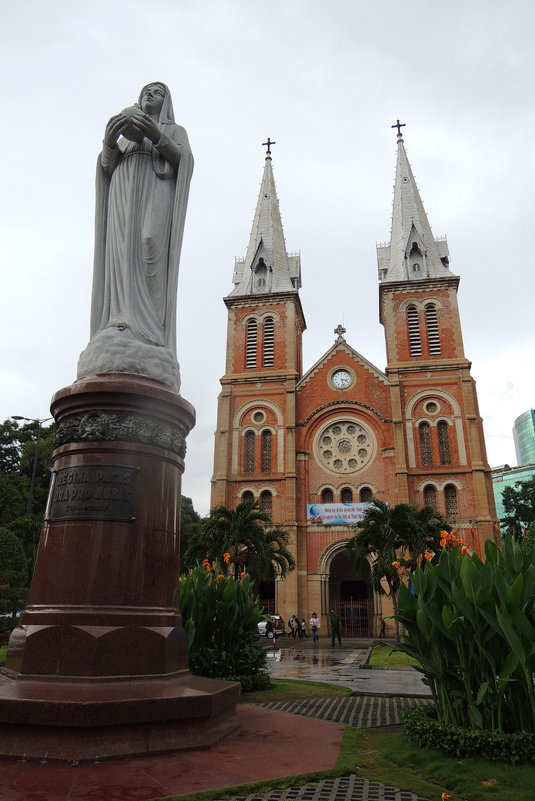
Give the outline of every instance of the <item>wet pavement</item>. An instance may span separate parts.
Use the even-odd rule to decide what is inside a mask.
[[[315,645],[309,640],[301,640],[288,637],[279,637],[275,648],[266,644],[268,671],[273,678],[282,678],[331,683],[346,687],[356,693],[369,695],[418,696],[430,696],[430,690],[422,681],[421,675],[412,668],[383,668],[366,666],[366,662],[374,640],[344,639],[341,647],[337,644],[332,648],[329,638],[323,638]]]

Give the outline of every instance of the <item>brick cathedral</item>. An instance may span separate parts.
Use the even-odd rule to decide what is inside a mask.
[[[285,580],[261,587],[266,607],[287,619],[295,613],[308,620],[314,610],[321,618],[324,632],[331,607],[340,611],[346,634],[377,636],[381,617],[390,613],[389,599],[373,592],[369,582],[370,565],[366,560],[356,568],[344,554],[344,542],[353,535],[355,523],[373,497],[394,504],[432,505],[454,525],[472,550],[481,555],[485,539],[497,536],[495,504],[475,386],[464,351],[457,299],[459,277],[450,271],[448,241],[433,236],[407,156],[398,123],[398,147],[390,244],[377,247],[380,319],[385,331],[387,364],[384,372],[351,347],[342,326],[335,328],[336,341],[304,375],[302,368],[302,338],[306,325],[299,295],[301,283],[300,256],[286,251],[269,145],[246,258],[236,261],[233,278],[234,288],[224,300],[228,310],[226,364],[219,398],[211,504],[233,508],[242,500],[254,498],[288,532],[297,567]]]

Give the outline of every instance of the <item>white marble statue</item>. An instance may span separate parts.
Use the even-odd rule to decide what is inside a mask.
[[[79,358],[78,378],[104,373],[119,372],[149,376],[179,389],[179,369],[176,357],[176,309],[178,270],[193,158],[185,129],[175,124],[170,92],[165,84],[154,82],[142,88],[138,105],[127,108],[111,118],[106,127],[102,150],[97,163],[96,190],[95,253],[91,313],[90,342]]]

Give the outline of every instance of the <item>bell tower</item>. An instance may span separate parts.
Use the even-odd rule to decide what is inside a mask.
[[[433,236],[407,156],[401,130],[402,125],[397,121],[397,143],[398,149],[390,243],[377,247],[379,279],[380,320],[385,330],[387,358],[387,374],[390,384],[396,460],[395,475],[397,502],[434,506],[462,531],[468,545],[480,553],[483,540],[497,535],[494,524],[496,520],[490,469],[488,464],[475,384],[470,373],[471,364],[465,357],[457,298],[459,278],[450,271],[449,251],[446,239]]]
[[[268,140],[264,169],[246,257],[236,260],[233,277],[234,288],[224,300],[228,310],[226,364],[219,397],[211,502],[212,507],[222,505],[233,508],[246,499],[259,500],[262,509],[270,514],[274,523],[283,526],[290,534],[290,549],[296,557],[297,482],[296,475],[296,385],[302,374],[302,334],[306,326],[298,292],[301,285],[300,255],[287,253],[272,166],[271,147],[274,143]],[[294,571],[281,585],[290,606],[296,580]]]

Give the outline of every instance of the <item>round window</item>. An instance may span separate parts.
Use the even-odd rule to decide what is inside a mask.
[[[371,430],[363,423],[353,420],[337,420],[320,431],[315,441],[315,452],[318,462],[329,471],[336,473],[355,473],[367,467],[375,456],[377,447],[375,438]]]

